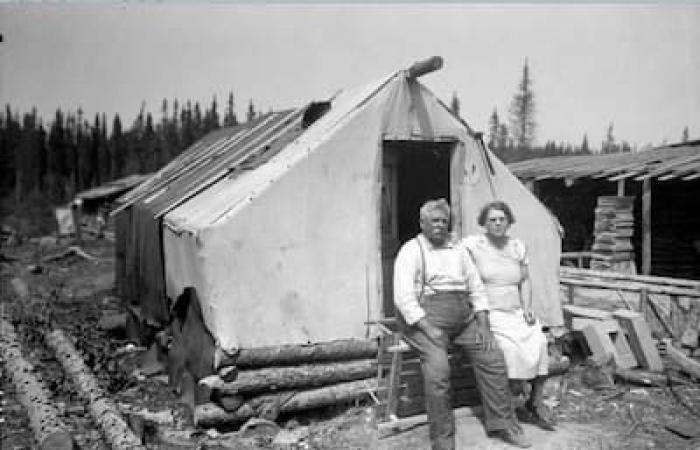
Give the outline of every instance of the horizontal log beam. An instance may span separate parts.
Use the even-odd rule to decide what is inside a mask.
[[[330,361],[340,361],[375,357],[378,350],[378,343],[376,339],[365,340],[361,339],[347,339],[329,342],[304,345],[287,345],[242,349],[235,354],[229,354],[218,348],[215,358],[215,369],[217,370],[222,367],[235,365],[240,369],[259,367],[279,366]]]
[[[276,367],[239,371],[236,380],[227,383],[220,378],[214,383],[209,383],[212,389],[220,395],[248,394],[274,390],[280,390],[298,388],[307,388],[321,386],[328,384],[367,378],[376,375],[377,367],[375,358],[343,362],[336,362],[324,364],[310,364],[294,366]]]

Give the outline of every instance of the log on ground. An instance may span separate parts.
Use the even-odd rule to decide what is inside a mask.
[[[365,340],[361,339],[348,339],[307,345],[287,345],[241,349],[238,353],[231,355],[218,349],[215,361],[215,370],[227,366],[235,365],[241,370],[246,368],[279,366],[330,361],[337,361],[376,357],[379,343],[374,339]]]
[[[249,394],[274,390],[316,387],[346,381],[368,378],[377,374],[376,359],[363,359],[353,361],[328,363],[324,364],[307,364],[295,366],[277,367],[240,371],[236,379],[231,382],[224,382],[222,379],[211,387],[221,395]]]
[[[34,367],[22,357],[20,342],[11,323],[0,317],[0,355],[5,362],[7,372],[16,390],[19,402],[26,408],[32,430],[38,444],[38,448],[42,450],[71,450],[76,447],[72,436],[67,427],[59,417],[58,411],[50,400],[51,394],[47,387],[34,376]]]
[[[277,413],[287,413],[313,409],[345,402],[360,398],[376,390],[376,378],[372,378],[336,384],[315,389],[299,391],[284,391],[274,394],[267,394],[251,398],[240,408],[233,412],[227,412],[221,407],[213,403],[202,404],[196,407],[194,417],[196,425],[202,427],[212,427],[238,424],[247,420],[252,417],[261,416],[272,409]],[[277,417],[268,415],[267,419],[274,419]]]
[[[116,405],[100,386],[90,370],[85,364],[72,343],[61,330],[55,330],[45,336],[46,343],[51,348],[76,387],[81,397],[88,402],[88,407],[92,417],[113,449],[146,449],[142,445],[140,439],[136,437],[120,413]]]

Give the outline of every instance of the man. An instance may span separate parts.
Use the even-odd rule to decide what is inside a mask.
[[[396,258],[394,269],[394,302],[406,325],[404,331],[407,342],[420,353],[427,412],[429,420],[431,445],[434,450],[455,449],[455,423],[449,395],[449,367],[447,349],[449,343],[454,343],[468,355],[472,363],[483,406],[487,433],[496,435],[509,444],[524,448],[531,446],[514,416],[503,355],[491,334],[488,319],[488,301],[485,289],[476,269],[467,252],[452,245],[449,238],[450,207],[445,199],[427,201],[420,209],[421,234],[403,245]]]

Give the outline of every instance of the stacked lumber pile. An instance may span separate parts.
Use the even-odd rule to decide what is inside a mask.
[[[643,367],[652,371],[659,371],[659,363],[640,350],[643,348],[652,352],[651,335],[658,346],[663,347],[663,353],[681,367],[682,371],[700,380],[700,281],[675,278],[626,274],[568,267],[560,267],[560,282],[566,293],[563,307],[566,317],[579,316],[568,321],[567,325],[574,331],[588,331],[586,338],[593,354],[600,347],[600,353],[611,353],[620,369],[633,368],[637,364],[625,364],[624,357],[625,350],[619,341],[623,334],[627,338],[638,363]],[[610,319],[615,319],[620,325],[617,330],[610,326]],[[640,328],[648,328],[649,332],[645,331]]]
[[[376,389],[376,368],[377,340],[342,340],[310,345],[288,345],[241,350],[237,355],[218,358],[218,373],[201,379],[198,384],[201,396],[210,401],[197,406],[195,410],[195,421],[198,426],[209,427],[239,424],[255,417],[274,420],[282,413],[296,412],[353,401],[372,394]]]
[[[606,259],[591,259],[591,269],[600,270],[613,270],[628,273],[635,273],[634,256],[634,250],[631,240],[633,233],[634,226],[633,207],[634,197],[600,196],[595,211],[594,237],[593,252],[606,256]]]

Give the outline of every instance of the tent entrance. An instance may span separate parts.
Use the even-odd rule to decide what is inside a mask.
[[[385,317],[393,316],[393,265],[396,255],[402,244],[414,237],[420,232],[419,219],[419,208],[426,200],[444,198],[451,202],[451,197],[458,194],[451,189],[451,168],[453,164],[455,142],[415,141],[383,141],[382,162],[383,167],[381,185],[382,198],[381,215],[383,294],[383,312]]]

